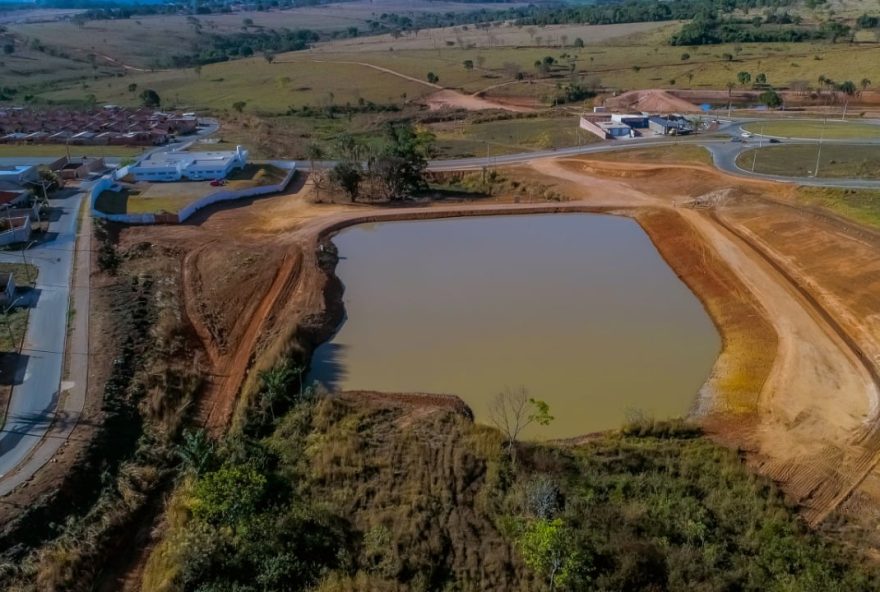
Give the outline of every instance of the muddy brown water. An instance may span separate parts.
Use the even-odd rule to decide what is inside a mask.
[[[720,337],[700,302],[674,274],[638,224],[629,218],[592,214],[552,214],[369,224],[346,229],[334,238],[341,257],[336,272],[344,284],[346,317],[335,336],[315,351],[311,377],[333,390],[451,393],[461,396],[473,409],[478,421],[488,421],[489,401],[503,388],[524,386],[532,396],[548,401],[554,420],[549,426],[529,430],[529,437],[566,437],[617,427],[634,411],[662,419],[688,413],[721,348]]]

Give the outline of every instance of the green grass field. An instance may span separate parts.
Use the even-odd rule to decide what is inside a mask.
[[[793,119],[795,120],[779,120],[748,124],[743,128],[755,134],[788,138],[817,139],[821,137],[828,139],[880,139],[880,125],[859,122],[830,120],[831,121]]]
[[[66,155],[67,147],[63,145],[42,144],[28,145],[10,145],[0,144],[0,157],[50,157],[54,156],[61,157]],[[93,157],[128,157],[135,156],[143,152],[145,148],[124,146],[111,146],[70,146],[69,150],[72,157],[86,156]]]
[[[788,176],[815,176],[829,178],[855,178],[876,179],[880,178],[880,145],[846,145],[825,143],[822,147],[820,156],[818,145],[777,145],[747,150],[740,154],[737,160],[737,165],[746,170],[752,170],[754,162],[754,170],[758,173]],[[815,174],[817,155],[819,159],[818,175]]]

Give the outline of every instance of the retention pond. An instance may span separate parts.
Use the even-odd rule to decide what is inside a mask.
[[[487,421],[489,401],[505,387],[526,387],[531,396],[548,401],[554,420],[548,427],[529,431],[535,437],[567,437],[620,426],[630,412],[638,412],[661,418],[687,414],[720,351],[720,337],[702,305],[662,259],[641,227],[629,218],[595,214],[556,214],[368,224],[345,229],[334,238],[341,257],[336,273],[345,285],[344,303],[347,316],[334,338],[316,349],[311,376],[333,390],[367,390],[458,394],[471,406],[478,420]]]

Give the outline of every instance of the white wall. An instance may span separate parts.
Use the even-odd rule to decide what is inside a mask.
[[[279,192],[285,189],[292,179],[295,172],[295,164],[291,161],[276,161],[271,164],[289,170],[283,181],[275,185],[257,187],[233,191],[221,191],[213,193],[187,205],[178,212],[178,221],[183,222],[199,210],[215,203]],[[115,182],[111,175],[100,178],[92,187],[90,197],[90,209],[93,217],[129,224],[156,224],[156,218],[155,214],[108,214],[96,210],[95,203],[98,196],[101,192],[110,188]]]
[[[295,167],[294,163],[290,162],[284,168],[290,167],[288,173],[280,183],[275,185],[250,188],[237,191],[223,191],[211,194],[187,205],[178,212],[178,218],[181,223],[194,214],[198,210],[218,202],[232,200],[269,194],[282,191],[290,182],[295,172]]]

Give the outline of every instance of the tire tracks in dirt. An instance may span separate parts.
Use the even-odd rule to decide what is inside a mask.
[[[837,478],[824,480],[810,489],[809,495],[803,502],[806,508],[804,515],[808,522],[815,527],[823,521],[846,500],[880,462],[880,423],[877,416],[877,399],[880,392],[880,371],[851,335],[801,281],[788,271],[782,263],[747,233],[726,221],[715,211],[711,211],[709,215],[715,222],[750,248],[791,285],[819,318],[835,333],[870,376],[874,386],[873,398],[871,404],[870,420],[863,434],[856,435],[857,455],[852,464],[851,478],[844,480]],[[844,468],[844,463],[838,462],[838,468]]]

